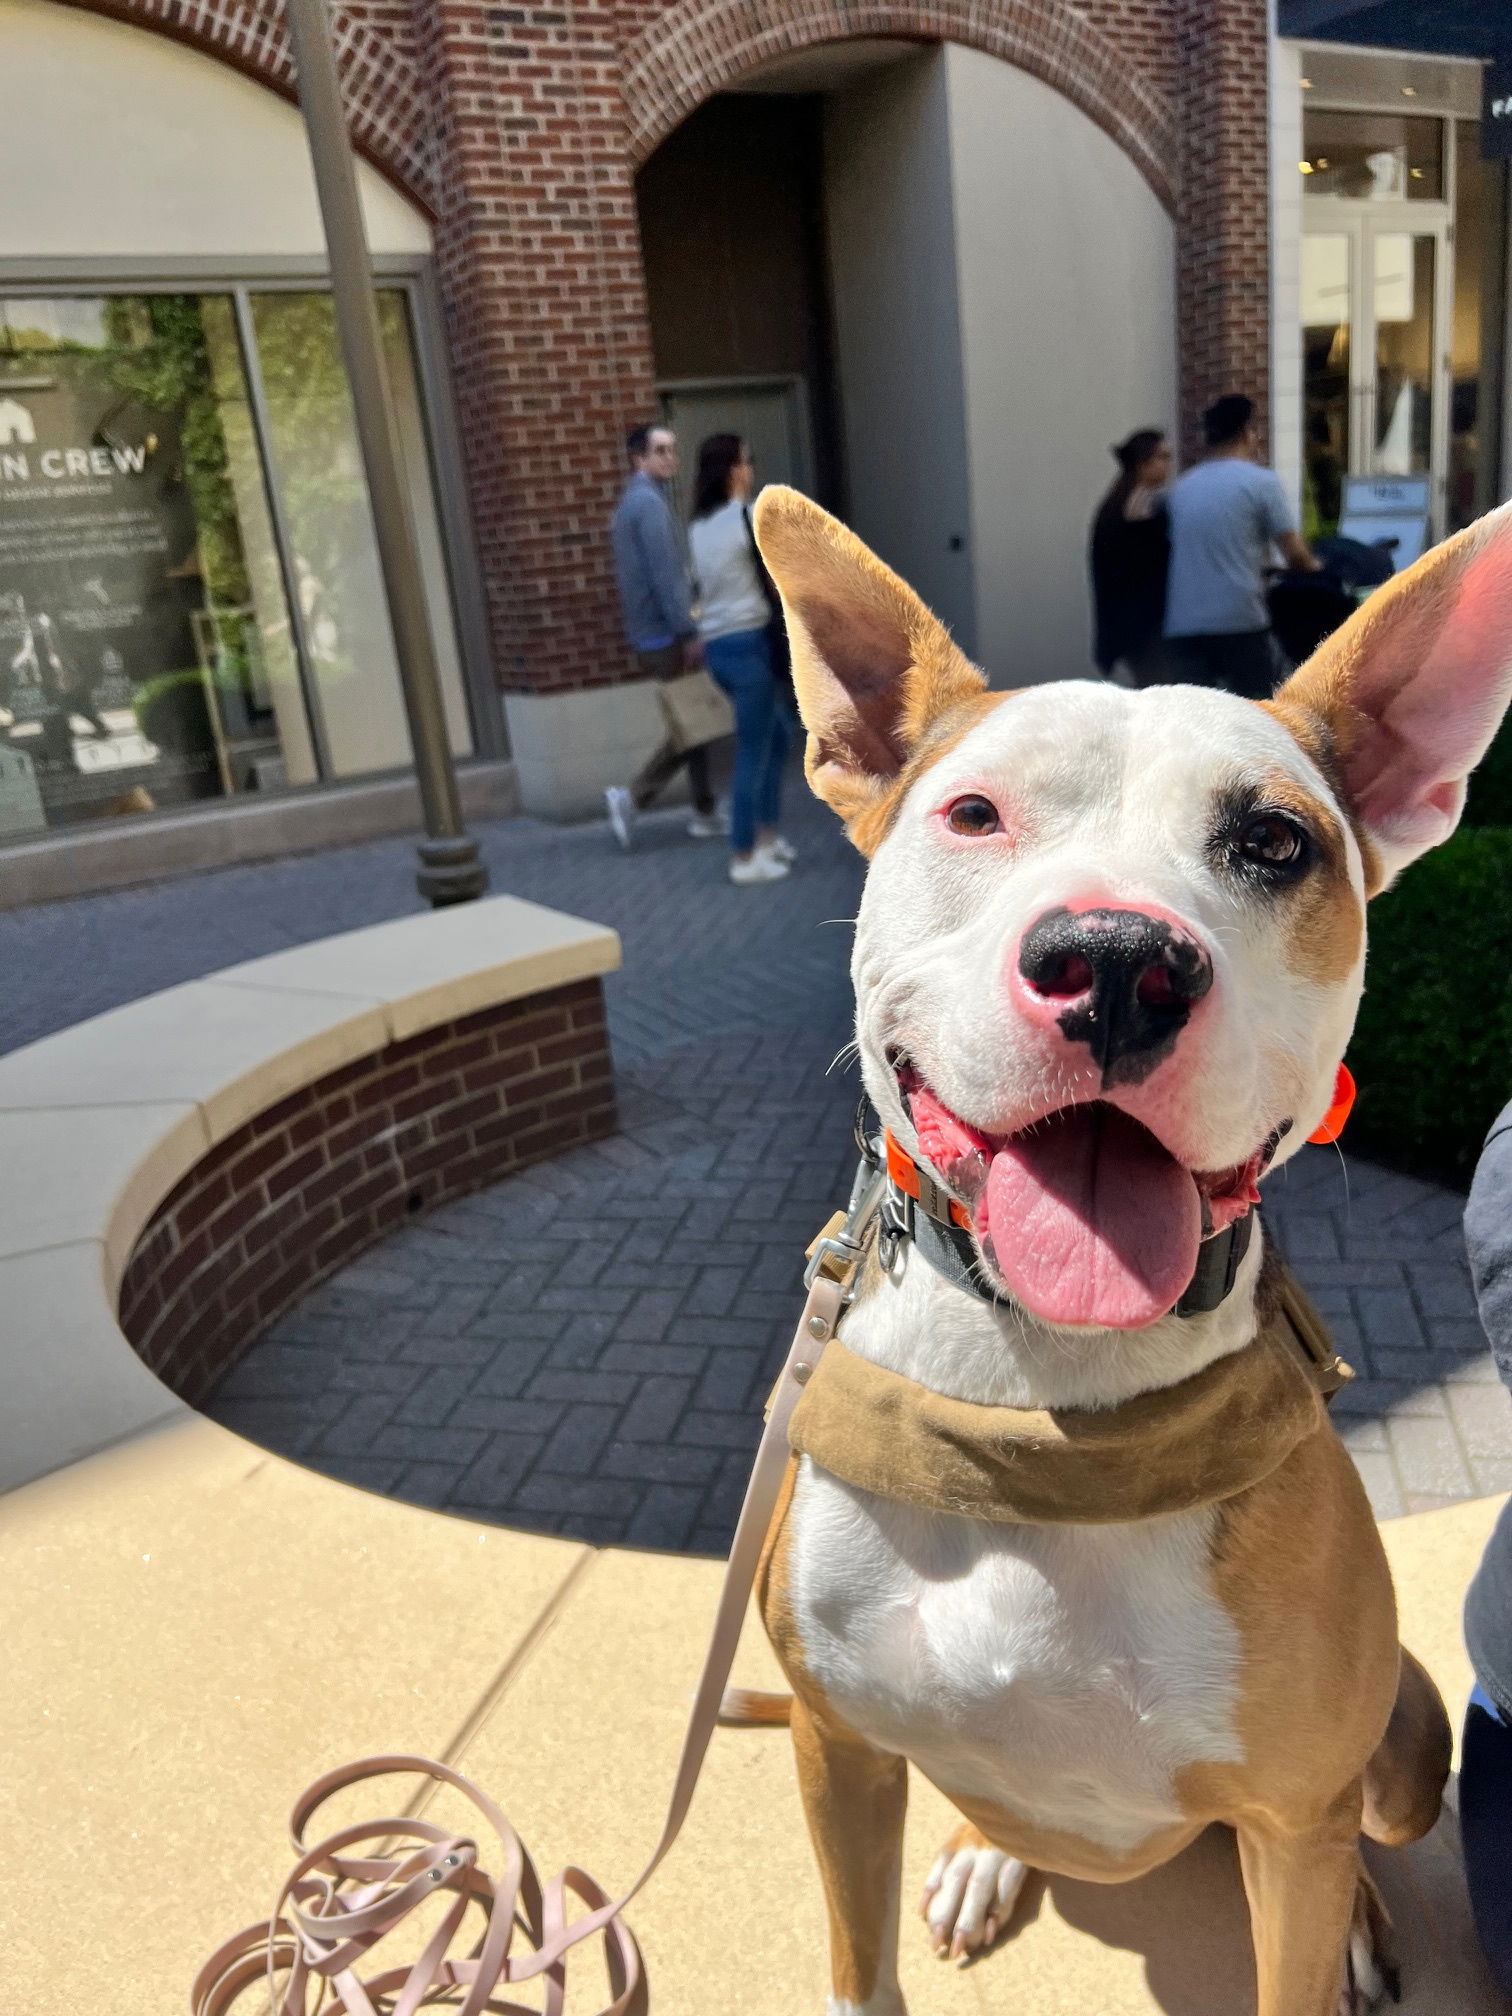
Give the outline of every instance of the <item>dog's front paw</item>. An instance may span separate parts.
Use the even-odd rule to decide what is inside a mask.
[[[969,1823],[956,1830],[937,1859],[925,1886],[922,1909],[935,1953],[942,1958],[961,1960],[992,1945],[1011,1914],[1028,1872],[1024,1864],[988,1843]]]

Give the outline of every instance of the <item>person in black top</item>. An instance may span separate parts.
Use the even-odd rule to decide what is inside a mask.
[[[1100,505],[1092,526],[1090,560],[1095,618],[1095,662],[1106,675],[1121,663],[1135,686],[1142,687],[1169,680],[1162,639],[1169,543],[1163,492],[1171,471],[1171,450],[1163,432],[1141,428],[1112,450],[1121,472]]]

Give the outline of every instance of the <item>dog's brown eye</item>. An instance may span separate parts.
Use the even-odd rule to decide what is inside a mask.
[[[946,825],[954,832],[965,835],[978,836],[996,833],[1001,827],[996,809],[987,799],[977,796],[966,796],[950,805],[945,814]]]
[[[1280,815],[1268,814],[1249,820],[1237,835],[1238,852],[1248,861],[1271,867],[1293,867],[1299,865],[1305,853],[1306,839],[1303,830],[1291,820]]]

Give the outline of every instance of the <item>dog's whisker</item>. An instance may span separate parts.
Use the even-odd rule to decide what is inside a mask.
[[[1345,1225],[1346,1235],[1352,1228],[1352,1195],[1349,1178],[1349,1166],[1336,1137],[1330,1144],[1337,1155],[1344,1178],[1345,1196]]]

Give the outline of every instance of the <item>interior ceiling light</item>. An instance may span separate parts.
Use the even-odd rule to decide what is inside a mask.
[[[1312,81],[1308,77],[1303,77],[1299,79],[1301,89],[1307,90],[1312,88]]]
[[[1401,87],[1402,95],[1411,98],[1417,95],[1416,88],[1409,85]]]
[[[1313,165],[1311,161],[1303,159],[1299,163],[1300,172],[1304,175],[1309,175],[1314,172]]]

